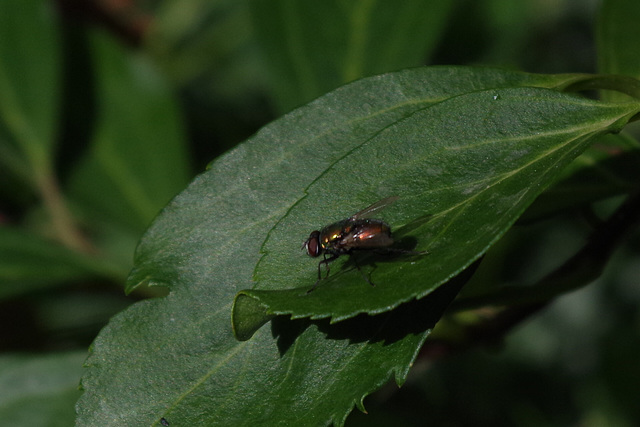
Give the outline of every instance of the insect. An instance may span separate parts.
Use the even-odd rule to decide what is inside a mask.
[[[353,251],[384,249],[390,251],[390,247],[394,242],[389,225],[381,220],[368,218],[374,213],[381,210],[397,200],[398,196],[391,196],[381,200],[360,211],[348,218],[329,225],[319,230],[312,231],[308,238],[303,244],[302,249],[306,250],[307,254],[312,257],[324,256],[318,265],[318,279],[313,286],[307,293],[313,291],[322,279],[321,267],[324,263],[326,269],[326,279],[329,275],[329,263],[344,255],[351,255]],[[397,249],[397,252],[418,254],[419,253]],[[355,266],[360,270],[358,265],[354,259]],[[372,284],[365,276],[365,280]]]

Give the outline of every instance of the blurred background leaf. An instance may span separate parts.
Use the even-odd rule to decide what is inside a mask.
[[[81,393],[77,387],[77,378],[82,371],[81,364],[86,355],[81,351],[73,352],[52,354],[43,356],[36,356],[24,354],[0,355],[0,415],[7,425],[16,426],[66,426],[73,425],[75,418],[74,403]]]
[[[0,226],[0,277],[2,281],[0,288],[0,300],[19,295],[31,293],[35,290],[50,287],[58,286],[65,283],[86,279],[94,276],[99,272],[103,272],[107,276],[113,275],[117,277],[119,272],[116,266],[110,266],[90,257],[71,250],[61,245],[18,228]],[[110,267],[116,270],[111,272]]]
[[[193,162],[198,170],[203,169],[208,162],[239,142],[247,138],[274,115],[267,107],[267,97],[265,89],[268,80],[262,55],[252,26],[249,5],[246,0],[191,0],[178,2],[162,0],[153,3],[154,18],[148,32],[144,34],[144,45],[160,68],[179,90],[182,101],[181,105],[189,130]]]
[[[284,113],[348,82],[367,76],[428,63],[440,37],[454,1],[409,0],[400,2],[384,2],[333,0],[320,3],[279,0],[250,0],[253,22],[269,68],[272,89],[270,96],[279,112]]]
[[[596,30],[598,53],[598,60],[599,71],[603,73],[627,75],[638,78],[640,77],[640,58],[635,48],[640,42],[640,27],[634,24],[636,19],[640,14],[640,3],[632,0],[608,0],[601,3]]]
[[[153,66],[144,55],[128,53],[110,37],[99,32],[90,34],[96,97],[96,124],[90,147],[71,173],[68,182],[69,197],[82,212],[85,217],[105,221],[125,227],[139,236],[157,213],[188,181],[189,171],[186,148],[180,113],[171,92]]]
[[[35,187],[41,176],[50,172],[56,132],[59,118],[56,108],[60,100],[61,78],[60,37],[58,25],[53,16],[55,12],[49,2],[6,0],[0,6],[0,94],[0,112],[1,116],[0,127],[0,174],[5,175],[8,171],[13,179],[19,178]],[[5,188],[3,192],[10,192]]]

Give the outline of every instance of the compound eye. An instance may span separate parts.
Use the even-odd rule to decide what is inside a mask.
[[[313,231],[310,235],[308,239],[305,241],[304,246],[309,256],[316,257],[320,255],[321,250],[319,238],[319,231]]]

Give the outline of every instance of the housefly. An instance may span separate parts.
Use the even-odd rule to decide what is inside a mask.
[[[381,220],[368,218],[373,214],[381,210],[397,200],[398,196],[393,196],[382,199],[348,218],[329,225],[319,230],[312,231],[302,248],[312,257],[324,256],[318,265],[318,279],[308,293],[315,289],[318,284],[322,279],[321,267],[324,263],[326,270],[326,278],[329,274],[329,263],[344,255],[351,255],[353,251],[360,251],[382,249],[390,251],[390,247],[394,242],[389,225]],[[398,250],[398,252],[409,253],[418,253],[408,251]],[[359,266],[355,264],[359,271]],[[365,277],[368,282],[372,283]]]

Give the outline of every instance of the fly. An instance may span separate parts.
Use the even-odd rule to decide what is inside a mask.
[[[329,263],[344,255],[351,255],[353,251],[361,251],[381,249],[392,251],[390,247],[394,242],[389,225],[381,220],[368,218],[373,214],[385,208],[397,200],[397,195],[382,199],[348,218],[329,225],[319,230],[312,231],[309,237],[304,243],[302,248],[312,257],[324,256],[318,265],[318,278],[313,286],[307,293],[313,291],[322,279],[321,267],[324,263],[326,269],[325,279],[329,276]],[[393,252],[419,254],[423,253],[395,249]],[[370,280],[363,275],[368,282],[373,285]],[[358,265],[354,259],[355,266],[360,270]]]

